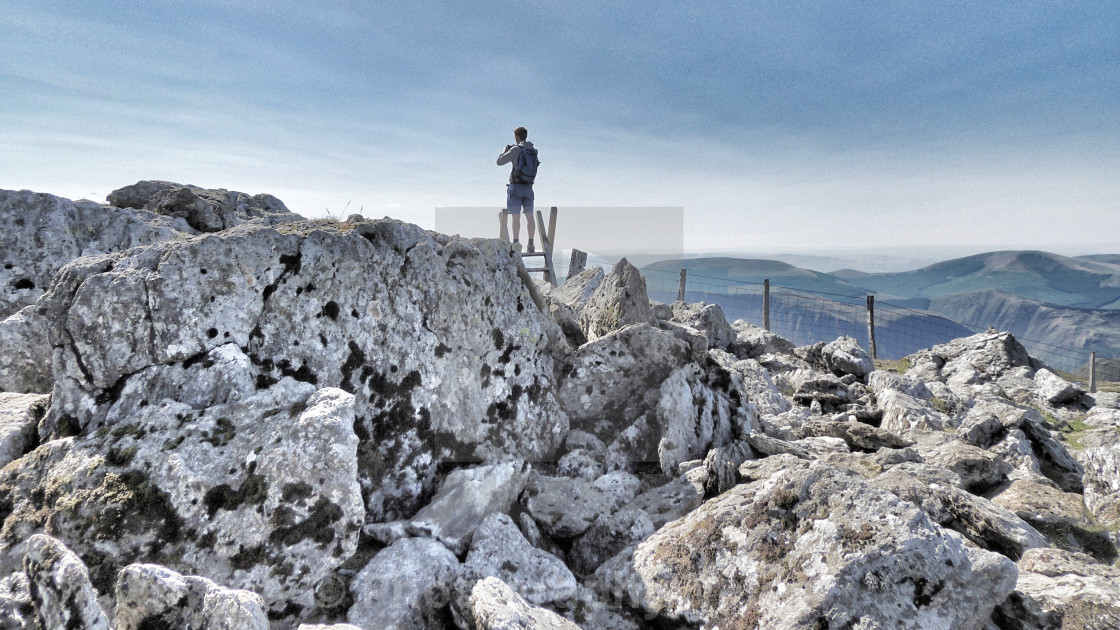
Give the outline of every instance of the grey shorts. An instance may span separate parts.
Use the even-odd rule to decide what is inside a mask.
[[[534,209],[534,192],[531,184],[511,183],[507,187],[507,202],[506,209],[511,214],[521,214],[523,210],[531,216]]]

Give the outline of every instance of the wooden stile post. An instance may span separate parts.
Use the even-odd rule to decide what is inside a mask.
[[[499,211],[500,229],[500,238],[508,242],[510,239],[508,229],[508,209],[503,209]]]
[[[874,324],[874,295],[867,295],[867,320],[869,343],[869,353],[873,359],[877,359],[877,355]]]
[[[770,279],[764,279],[763,288],[763,329],[770,332]]]
[[[685,302],[686,286],[687,269],[682,268],[680,272],[680,276],[678,294],[677,301]]]

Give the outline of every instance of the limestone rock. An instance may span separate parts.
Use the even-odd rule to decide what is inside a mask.
[[[52,364],[52,353],[47,322],[32,304],[4,319],[0,315],[0,391],[19,393],[49,393],[53,385]]]
[[[926,401],[895,390],[886,390],[878,396],[878,402],[883,410],[882,428],[895,434],[905,436],[914,430],[927,431],[942,431],[946,426],[949,420],[946,416],[935,409]]]
[[[497,577],[488,577],[477,582],[471,590],[469,602],[470,610],[470,617],[474,627],[480,630],[579,630],[579,626],[551,611],[532,605]]]
[[[883,448],[900,449],[911,446],[914,442],[906,437],[897,435],[880,427],[875,427],[853,420],[839,421],[828,419],[814,419],[805,422],[790,434],[795,439],[802,439],[810,437],[836,437],[844,440],[852,450],[863,451],[876,451]]]
[[[568,305],[578,314],[584,307],[594,294],[603,281],[606,274],[600,266],[594,266],[583,271],[576,275],[566,279],[562,284],[551,291],[549,296]]]
[[[854,338],[845,336],[824,345],[822,352],[825,364],[833,373],[840,375],[852,375],[859,379],[864,379],[875,370],[874,363],[869,353],[860,346]]]
[[[557,462],[559,475],[584,479],[590,481],[594,481],[607,472],[605,464],[589,452],[583,449],[574,449],[566,454]]]
[[[627,505],[643,510],[650,518],[655,528],[660,528],[670,521],[683,517],[702,504],[705,494],[705,487],[707,480],[707,471],[702,467],[687,472],[662,485],[648,490],[640,494]]]
[[[495,512],[507,512],[524,489],[528,479],[531,467],[523,461],[513,461],[454,471],[444,480],[432,501],[418,512],[409,522],[411,527],[443,542],[451,551],[459,555],[466,551],[474,532],[488,515]]]
[[[1087,393],[1079,385],[1066,381],[1048,369],[1038,369],[1034,376],[1036,395],[1042,400],[1051,405],[1060,405],[1072,403],[1080,399]]]
[[[633,324],[644,323],[656,326],[657,322],[650,307],[645,281],[638,269],[623,258],[614,267],[610,273],[605,276],[580,313],[580,323],[589,341],[593,341],[612,332]]]
[[[1111,525],[1120,524],[1120,433],[1111,428],[1092,432],[1081,439],[1089,443],[1083,450],[1075,451],[1077,459],[1084,466],[1084,503],[1092,515],[1104,524]]]
[[[876,477],[874,483],[922,509],[933,522],[958,532],[982,548],[1002,554],[1017,561],[1027,549],[1046,547],[1050,545],[1045,536],[1009,509],[1005,508],[953,486],[927,483],[898,466]]]
[[[906,374],[927,383],[938,381],[945,383],[957,394],[970,398],[987,390],[983,386],[997,381],[1009,370],[1021,367],[1034,367],[1026,350],[1009,332],[986,332],[938,345],[910,356],[911,367]]]
[[[966,443],[951,434],[936,432],[915,432],[916,441],[914,448],[929,463],[941,465],[959,475],[966,490],[975,494],[982,494],[1005,483],[1013,467],[995,454]]]
[[[868,386],[871,391],[878,395],[888,390],[894,390],[922,400],[928,400],[934,396],[929,388],[922,382],[911,377],[883,370],[877,370],[868,375]]]
[[[1041,628],[1072,628],[1099,629],[1120,627],[1120,589],[1117,585],[1120,574],[1116,568],[1096,563],[1088,556],[1055,549],[1035,549],[1027,552],[1019,564],[1019,574],[1015,592],[997,610],[993,618],[1004,627]]]
[[[793,343],[775,334],[741,319],[730,323],[731,328],[736,332],[736,338],[734,343],[728,350],[741,359],[756,359],[766,354],[779,354],[791,351],[794,347]]]
[[[34,609],[30,588],[30,584],[26,573],[19,571],[0,579],[0,628],[7,630],[34,630],[34,621],[33,617]]]
[[[824,465],[781,471],[768,479],[739,485],[677,521],[671,522],[627,554],[621,554],[599,568],[596,575],[644,612],[709,626],[742,624],[775,629],[817,627],[972,628],[1012,591],[1017,573],[1013,562],[996,554],[970,548],[945,533],[910,504],[848,472]]]
[[[582,536],[573,542],[568,558],[573,571],[579,575],[589,575],[604,562],[628,547],[644,540],[654,533],[655,529],[653,522],[645,511],[639,508],[630,506],[613,513],[601,515]]]
[[[554,400],[552,345],[560,332],[547,314],[539,311],[519,277],[516,254],[496,241],[466,241],[437,235],[391,220],[351,224],[296,222],[277,229],[245,225],[215,234],[160,243],[65,272],[49,314],[58,367],[47,430],[70,424],[81,430],[97,429],[110,417],[129,418],[141,402],[178,396],[176,387],[161,380],[172,370],[207,372],[208,352],[231,343],[247,358],[248,381],[262,389],[286,376],[322,387],[338,387],[355,394],[356,429],[361,439],[359,475],[371,521],[408,517],[418,508],[419,497],[431,489],[437,467],[444,462],[491,462],[514,456],[547,460],[562,440],[568,421]],[[121,397],[137,379],[135,397]]]
[[[577,478],[536,476],[530,482],[520,500],[544,533],[555,538],[572,538],[584,533],[601,514],[609,513],[614,503],[614,497],[587,480]]]
[[[353,602],[347,614],[347,622],[362,628],[396,628],[400,630],[424,630],[435,627],[441,617],[441,608],[449,602],[451,582],[459,567],[458,559],[446,548],[434,540],[422,538],[405,538],[380,551],[350,582],[350,592]]]
[[[0,468],[29,452],[37,443],[37,424],[45,413],[50,399],[49,395],[17,394],[0,392]]]
[[[761,414],[779,414],[788,411],[792,408],[792,403],[779,390],[769,372],[752,358],[735,362],[725,367],[739,376],[742,383],[744,392],[749,400],[756,405]]]
[[[506,583],[521,596],[535,605],[564,602],[575,596],[577,585],[575,577],[562,561],[547,553],[530,545],[524,538],[511,518],[507,514],[497,513],[488,516],[477,532],[463,566],[464,575],[472,581],[494,576]]]
[[[193,231],[183,222],[160,217],[150,212],[110,208],[91,201],[73,201],[47,194],[24,191],[0,190],[0,321],[31,304],[46,291],[55,273],[76,257],[113,252],[172,238]]]
[[[94,585],[106,593],[120,567],[138,560],[170,564],[228,586],[260,593],[272,611],[312,606],[315,586],[354,552],[364,514],[359,486],[353,396],[336,389],[315,390],[314,386],[287,379],[237,403],[212,406],[201,412],[174,401],[152,400],[131,422],[84,438],[51,441],[0,472],[0,484],[11,488],[13,514],[4,522],[0,557],[19,549],[19,538],[47,527],[89,562]]]
[[[264,603],[260,596],[249,591],[224,588],[205,578],[196,576],[184,576],[163,566],[147,564],[135,564],[125,567],[118,575],[115,588],[116,608],[113,624],[114,630],[141,630],[154,627],[195,628],[236,628],[248,630],[268,630],[269,622]]]
[[[38,627],[83,630],[110,630],[110,622],[97,602],[97,593],[90,583],[88,570],[80,558],[64,544],[49,536],[37,534],[28,541],[24,567],[30,583],[30,592]]]
[[[681,323],[701,331],[706,335],[708,348],[726,349],[737,341],[737,333],[728,323],[721,307],[717,304],[675,302],[671,305],[673,312],[673,319]]]
[[[1081,495],[1063,492],[1050,486],[1024,481],[1016,481],[993,499],[992,502],[1013,512],[1052,539],[1056,546],[1077,551],[1083,551],[1105,562],[1111,563],[1117,559],[1116,548],[1107,535],[1094,526],[1085,516],[1086,511]]]

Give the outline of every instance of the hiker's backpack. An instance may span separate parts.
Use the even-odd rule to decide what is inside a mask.
[[[536,148],[532,148],[522,147],[519,153],[514,166],[513,179],[515,183],[533,184],[536,176],[539,164],[538,153]]]

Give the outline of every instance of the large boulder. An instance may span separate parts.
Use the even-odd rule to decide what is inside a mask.
[[[0,487],[7,491],[12,509],[0,534],[0,568],[22,550],[27,535],[46,530],[80,554],[90,568],[92,584],[103,594],[110,591],[120,568],[134,562],[158,563],[184,573],[204,576],[226,586],[259,592],[273,613],[314,606],[314,589],[356,551],[364,510],[359,486],[353,396],[336,389],[315,390],[314,386],[288,379],[239,402],[197,411],[182,403],[154,399],[130,423],[84,437],[52,441],[0,471]]]
[[[154,627],[211,629],[224,628],[237,628],[247,630],[269,630],[269,622],[262,597],[249,591],[225,588],[206,578],[195,576],[184,576],[162,566],[147,564],[135,564],[125,567],[118,575],[115,588],[116,604],[113,626],[115,630],[143,630]]]
[[[714,627],[808,628],[812,627],[975,628],[1013,590],[1016,574],[1014,563],[999,555],[971,548],[943,531],[914,506],[847,471],[827,466],[806,464],[800,467],[781,466],[759,480],[739,485],[678,520],[669,523],[630,552],[623,553],[600,567],[596,574],[611,590],[651,616]],[[749,461],[744,468],[760,465]]]
[[[588,340],[593,341],[611,332],[632,324],[645,323],[656,327],[657,321],[652,312],[646,288],[646,284],[638,269],[623,257],[603,279],[586,303],[580,313],[580,323]]]
[[[1043,630],[1062,629],[1078,629],[1093,630],[1120,627],[1120,570],[1114,567],[1097,563],[1090,557],[1082,554],[1054,549],[1035,549],[1027,552],[1018,564],[1019,574],[1014,593],[995,612],[993,619],[1000,628],[1026,628]]]
[[[354,602],[347,612],[347,621],[361,628],[396,628],[400,630],[425,630],[436,626],[441,618],[443,608],[450,600],[450,586],[459,566],[457,558],[446,548],[434,540],[422,538],[405,538],[380,551],[350,582],[350,592]]]
[[[728,323],[721,307],[717,304],[675,302],[671,305],[674,320],[703,332],[707,339],[708,348],[726,349],[737,341],[737,333]]]
[[[31,537],[28,542],[24,567],[30,583],[30,591],[37,627],[82,630],[111,630],[109,620],[97,601],[97,593],[90,582],[88,571],[81,559],[63,543],[49,536],[39,534]]]
[[[911,365],[906,375],[928,383],[934,381],[946,383],[954,393],[969,398],[981,393],[990,393],[999,389],[986,387],[995,383],[1010,370],[1023,367],[1032,368],[1036,366],[1021,343],[1012,334],[1005,332],[989,331],[922,350],[908,357]]]
[[[579,626],[552,611],[532,605],[501,580],[495,577],[488,577],[479,581],[473,586],[469,598],[469,618],[473,628],[480,630],[579,630]]]
[[[564,437],[568,421],[554,399],[552,349],[561,334],[549,316],[539,310],[518,274],[520,262],[512,249],[498,241],[464,241],[435,235],[394,220],[356,223],[291,223],[281,230],[246,225],[213,235],[159,243],[123,256],[77,261],[60,272],[56,289],[40,305],[50,318],[51,342],[57,354],[52,408],[43,426],[44,438],[93,430],[131,417],[144,405],[163,398],[182,401],[184,393],[212,398],[183,401],[195,408],[221,402],[219,393],[229,391],[229,379],[206,376],[224,366],[211,355],[220,346],[230,344],[244,356],[242,373],[255,388],[264,389],[286,376],[322,387],[338,387],[354,394],[362,489],[372,521],[410,516],[434,482],[435,470],[445,462],[493,462],[513,455],[535,460],[549,459]],[[217,388],[195,387],[199,377]]]
[[[282,201],[269,194],[250,194],[222,189],[206,189],[196,186],[156,180],[146,180],[112,191],[107,198],[108,203],[118,208],[146,209],[157,214],[182,219],[197,232],[212,232],[230,228],[249,221],[272,224],[305,219],[289,210]]]
[[[600,266],[594,266],[566,279],[560,286],[553,289],[549,292],[549,296],[565,304],[574,310],[577,317],[602,283],[606,274]]]
[[[488,516],[476,533],[462,568],[460,579],[471,584],[487,577],[496,577],[507,584],[522,597],[536,605],[566,602],[575,596],[577,589],[576,578],[561,560],[529,544],[509,516],[500,512]]]
[[[194,231],[185,223],[150,212],[107,207],[88,200],[75,201],[47,194],[28,191],[0,190],[0,321],[31,304],[46,291],[55,273],[75,258],[101,253],[114,252],[163,240],[176,238]]]

